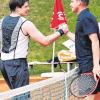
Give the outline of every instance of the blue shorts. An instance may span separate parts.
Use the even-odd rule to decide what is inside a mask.
[[[1,64],[0,69],[4,78],[8,85],[10,89],[13,89],[24,86],[29,84],[29,77],[28,66],[26,58],[20,58],[18,59],[9,60],[3,61],[1,59]]]

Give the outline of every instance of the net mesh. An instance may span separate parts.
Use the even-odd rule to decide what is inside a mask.
[[[0,93],[0,100],[83,100],[79,98],[77,98],[71,95],[69,87],[70,87],[70,84],[73,78],[76,77],[77,73],[77,70],[75,69],[71,71],[66,73],[62,73],[64,74],[56,77],[51,78],[35,83],[19,88],[12,90],[6,92]]]

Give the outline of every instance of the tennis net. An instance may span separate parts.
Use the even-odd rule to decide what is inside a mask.
[[[35,83],[22,87],[5,92],[1,93],[0,94],[0,100],[81,100],[81,99],[74,97],[71,95],[69,87],[70,87],[71,80],[75,77],[77,76],[77,69],[74,69],[66,73],[63,73],[62,75],[51,78]]]

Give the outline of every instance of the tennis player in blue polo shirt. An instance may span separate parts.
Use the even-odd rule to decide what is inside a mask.
[[[98,76],[100,77],[100,63],[99,65],[100,57],[100,37],[98,24],[95,16],[90,12],[88,7],[89,3],[89,0],[71,0],[70,7],[71,5],[72,12],[76,13],[78,16],[76,24],[76,27],[75,34],[74,34],[69,31],[66,33],[66,37],[67,36],[74,41],[75,41],[76,55],[77,61],[79,65],[79,71],[80,69],[79,73],[81,74],[82,73],[89,72],[93,72],[94,74],[95,80],[97,75]],[[100,96],[100,81],[99,83],[96,90],[94,94],[87,96],[88,100],[100,100],[100,97],[97,96]],[[63,29],[64,30],[65,30],[63,26],[62,25]]]

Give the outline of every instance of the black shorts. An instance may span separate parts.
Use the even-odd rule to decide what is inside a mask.
[[[18,58],[20,59],[15,59],[11,60],[1,61],[1,64],[0,69],[4,78],[6,81],[10,89],[14,89],[19,87],[24,86],[29,84],[29,77],[28,66],[26,58]]]
[[[99,80],[96,90],[92,93],[95,94],[99,92],[100,92],[100,80]]]

